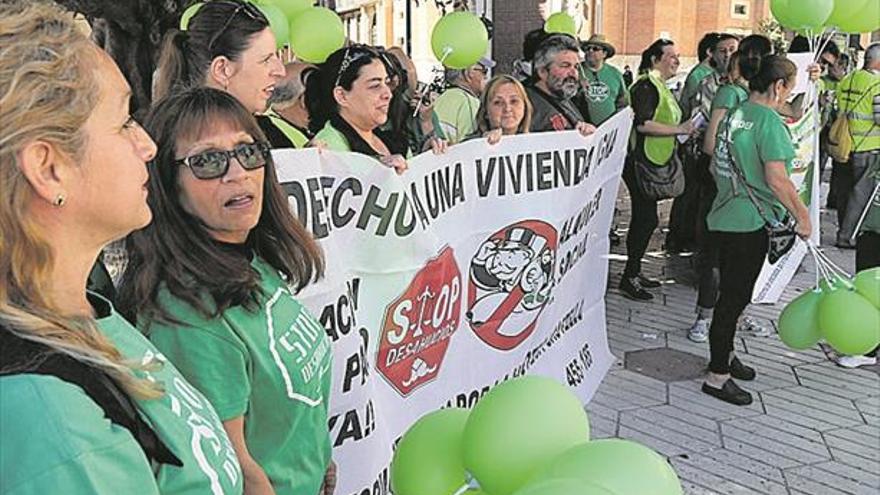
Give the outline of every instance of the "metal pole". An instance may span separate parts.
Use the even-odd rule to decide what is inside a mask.
[[[411,57],[412,55],[412,11],[411,0],[406,0],[405,11],[406,30],[405,39],[405,46],[406,54]]]

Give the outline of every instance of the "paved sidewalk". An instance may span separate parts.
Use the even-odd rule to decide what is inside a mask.
[[[649,304],[624,299],[617,288],[625,254],[623,243],[612,248],[608,292],[606,296],[609,343],[618,360],[588,407],[594,438],[621,437],[641,442],[668,456],[680,476],[687,494],[795,494],[799,495],[880,494],[880,371],[877,367],[848,370],[836,366],[828,357],[832,351],[818,347],[798,352],[787,349],[775,334],[769,337],[737,337],[736,347],[743,361],[757,368],[757,380],[742,385],[754,394],[755,402],[747,407],[732,406],[700,392],[702,369],[708,362],[708,343],[698,345],[686,339],[687,329],[693,322],[696,295],[691,256],[667,256],[662,251],[662,234],[655,233],[645,265],[645,274],[666,280]],[[745,313],[773,326],[785,303],[813,285],[816,271],[809,256],[777,305],[750,306]],[[684,373],[680,381],[665,381],[650,377],[650,364],[640,368],[637,362],[646,355],[638,350],[667,349],[665,360],[655,364],[662,372],[665,367]],[[830,246],[825,251],[835,262],[852,273],[854,266],[854,251],[842,251]],[[833,245],[833,211],[823,213],[823,244]],[[623,213],[618,218],[628,220],[626,190],[622,184],[618,205]],[[670,203],[661,204],[665,217]]]

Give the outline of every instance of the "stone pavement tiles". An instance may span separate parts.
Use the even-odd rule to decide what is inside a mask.
[[[687,330],[693,322],[696,294],[692,255],[668,255],[662,251],[663,233],[656,232],[644,264],[645,274],[665,281],[650,303],[636,302],[623,298],[617,288],[626,254],[623,243],[612,248],[606,301],[609,345],[618,359],[588,407],[593,438],[619,437],[638,441],[665,455],[674,466],[687,494],[768,494],[823,495],[880,493],[880,377],[877,367],[848,370],[836,366],[830,358],[833,351],[820,346],[799,352],[787,349],[775,334],[769,337],[737,336],[736,349],[744,362],[757,368],[757,380],[742,385],[753,394],[755,402],[746,408],[729,405],[700,392],[701,378],[708,360],[708,343],[697,344],[686,339]],[[812,286],[815,280],[815,268],[809,256],[776,305],[750,306],[745,313],[773,327],[785,303]],[[830,246],[825,252],[839,265],[851,272],[854,267],[854,251],[842,251]],[[624,236],[629,206],[624,185],[618,200],[618,221]],[[833,211],[823,213],[823,245],[834,244]],[[661,215],[667,216],[670,202],[662,202]]]

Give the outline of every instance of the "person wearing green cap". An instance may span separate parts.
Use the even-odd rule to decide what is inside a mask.
[[[616,68],[605,62],[615,54],[615,48],[606,41],[604,35],[595,34],[588,40],[581,43],[581,48],[584,53],[583,76],[582,84],[587,107],[587,114],[592,125],[599,126],[619,110],[629,105],[629,95],[621,72]]]

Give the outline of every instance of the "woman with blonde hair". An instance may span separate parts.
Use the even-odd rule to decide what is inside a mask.
[[[0,291],[0,492],[22,494],[38,493],[93,494],[234,494],[242,492],[242,478],[235,452],[213,408],[142,335],[115,312],[109,301],[86,290],[87,275],[104,245],[150,223],[151,212],[146,202],[147,163],[156,153],[155,143],[128,113],[131,90],[112,60],[78,31],[70,15],[51,3],[11,0],[0,5]]]
[[[489,81],[481,97],[481,104],[477,114],[477,129],[472,137],[486,137],[489,144],[494,144],[498,142],[502,135],[511,135],[528,133],[533,111],[531,103],[522,84],[516,79],[509,75],[499,75]]]

